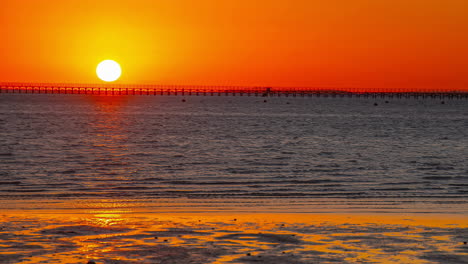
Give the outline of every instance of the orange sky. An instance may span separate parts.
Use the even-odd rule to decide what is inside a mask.
[[[453,89],[468,90],[468,0],[212,0],[0,0],[0,81],[100,83],[95,73],[96,64],[105,59],[113,59],[119,62],[124,72],[118,83],[147,84],[259,85],[282,86],[359,87]]]

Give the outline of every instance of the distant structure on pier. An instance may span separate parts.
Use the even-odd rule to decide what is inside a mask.
[[[191,85],[134,85],[112,84],[81,84],[51,83],[0,83],[0,93],[71,94],[106,95],[174,95],[219,96],[223,95],[240,96],[255,96],[272,97],[276,96],[311,97],[366,97],[415,98],[435,98],[468,99],[468,91],[430,90],[388,89],[332,88],[296,87],[269,87],[247,86],[213,86]]]

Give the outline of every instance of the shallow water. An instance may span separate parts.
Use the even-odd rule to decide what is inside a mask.
[[[208,96],[189,96],[184,103],[181,96],[129,96],[39,95],[0,94],[0,209],[95,208],[144,208],[148,209],[194,211],[252,210],[309,212],[325,210],[390,212],[394,211],[466,213],[468,206],[468,105],[466,100],[447,100],[444,105],[438,100],[319,98],[279,98]]]

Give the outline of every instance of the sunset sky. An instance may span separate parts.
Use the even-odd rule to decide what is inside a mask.
[[[122,76],[117,83],[142,84],[260,85],[282,86],[355,87],[359,88],[382,87],[468,90],[468,0],[216,0],[1,0],[0,13],[0,81],[100,83],[95,73],[96,66],[101,60],[112,59],[122,64]]]

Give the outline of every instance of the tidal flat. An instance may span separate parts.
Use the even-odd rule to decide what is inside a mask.
[[[411,214],[351,214],[329,213],[316,214],[212,213],[142,213],[116,210],[94,211],[83,213],[64,211],[48,211],[28,213],[11,210],[0,214],[0,263],[94,263],[99,264],[122,263],[280,263],[296,264],[309,263],[468,263],[468,221],[465,215]]]

